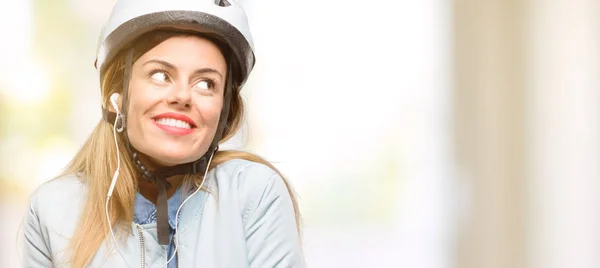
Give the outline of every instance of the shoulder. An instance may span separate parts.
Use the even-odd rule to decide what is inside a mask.
[[[64,224],[65,217],[79,213],[73,213],[80,210],[81,206],[85,202],[86,190],[85,185],[79,177],[75,175],[66,175],[51,180],[42,184],[34,191],[30,197],[30,208],[36,215],[41,222],[49,224],[55,221],[59,221]]]
[[[231,159],[217,166],[212,173],[213,180],[209,187],[218,192],[220,196],[226,195],[230,197],[233,196],[237,197],[244,207],[248,209],[256,205],[258,201],[263,200],[267,197],[277,197],[281,196],[289,198],[289,194],[284,179],[280,176],[278,172],[265,164],[257,162],[241,159]]]
[[[244,185],[257,184],[259,185],[264,184],[275,177],[279,177],[279,174],[273,169],[265,164],[248,160],[235,158],[227,161],[219,165],[215,168],[215,176],[220,179],[227,178],[227,180],[233,183]]]
[[[39,208],[50,205],[55,206],[60,204],[71,203],[77,200],[85,190],[85,185],[79,177],[75,175],[64,175],[66,176],[59,177],[46,182],[37,187],[30,197],[31,204],[36,206]]]
[[[218,165],[213,172],[215,186],[220,187],[234,187],[241,192],[254,192],[259,191],[271,184],[283,184],[283,179],[277,171],[265,164],[258,162],[243,159],[235,158]]]
[[[256,193],[270,184],[282,182],[283,184],[283,179],[278,172],[265,164],[244,159],[234,158],[216,166],[212,174],[214,179],[209,187],[217,187],[220,193],[226,190],[232,190],[244,194],[249,194]]]

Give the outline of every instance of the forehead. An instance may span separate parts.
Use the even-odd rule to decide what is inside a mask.
[[[150,60],[159,59],[170,63],[178,68],[200,68],[209,67],[214,68],[224,73],[226,69],[226,61],[219,47],[209,39],[193,35],[187,35],[185,36],[177,36],[171,37],[160,43],[145,53],[138,59],[137,64],[142,64]]]

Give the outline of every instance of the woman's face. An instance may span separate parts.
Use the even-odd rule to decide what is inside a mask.
[[[194,36],[181,36],[169,38],[144,54],[133,64],[130,85],[130,94],[127,127],[130,143],[154,164],[169,166],[190,162],[200,158],[207,150],[216,132],[222,107],[226,74],[226,62],[218,47],[209,40]]]

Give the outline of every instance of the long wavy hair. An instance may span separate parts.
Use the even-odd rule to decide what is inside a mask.
[[[87,140],[60,176],[75,174],[87,185],[87,199],[73,236],[68,249],[71,253],[70,264],[74,267],[85,267],[94,257],[96,253],[109,234],[108,221],[105,214],[105,203],[112,176],[117,167],[117,156],[112,129],[112,125],[104,120],[100,120]],[[126,139],[122,135],[118,135],[117,139],[121,156],[121,166],[120,175],[110,201],[109,208],[110,222],[119,238],[129,234],[131,228],[127,228],[133,219],[134,209],[134,198],[138,188],[139,175],[127,149]],[[122,53],[110,62],[105,72],[101,76],[101,95],[103,107],[110,107],[109,97],[113,92],[121,92],[125,67],[125,57]],[[197,34],[162,30],[146,34],[135,41],[129,47],[134,49],[133,63],[145,53],[162,42],[174,36],[198,35]],[[238,129],[244,114],[244,106],[243,101],[237,89],[229,88],[225,90],[233,90],[231,96],[229,117],[220,142],[228,140]],[[271,163],[256,155],[247,152],[237,151],[219,151],[214,155],[209,170],[231,159],[243,159],[264,164],[268,166],[284,177]],[[301,232],[300,217],[296,195],[288,181],[284,180],[293,203],[299,236]],[[185,175],[184,183],[194,183],[197,187],[204,178],[200,175]],[[219,45],[222,52],[227,48],[212,38],[208,38]],[[199,36],[207,38],[204,34]]]

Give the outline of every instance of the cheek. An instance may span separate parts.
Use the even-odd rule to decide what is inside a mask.
[[[135,144],[144,137],[144,131],[142,128],[142,118],[143,112],[141,112],[143,108],[141,107],[139,102],[130,102],[127,119],[127,132],[130,141],[135,147],[139,148],[139,144]]]
[[[155,92],[151,92],[151,89],[146,85],[140,82],[132,81],[130,85],[129,92],[129,99],[127,115],[127,123],[128,132],[136,136],[140,136],[144,133],[142,129],[143,118],[147,111],[151,109],[156,103],[160,101],[161,96]]]
[[[202,118],[202,121],[205,125],[205,127],[209,127],[216,128],[218,124],[222,106],[222,99],[212,99],[205,98],[207,99],[200,99],[197,101],[195,103],[197,109]]]
[[[165,96],[168,92],[168,88],[157,88],[142,79],[133,79],[130,84],[129,93],[129,113],[132,116],[139,116],[149,110],[158,103],[165,98]]]

